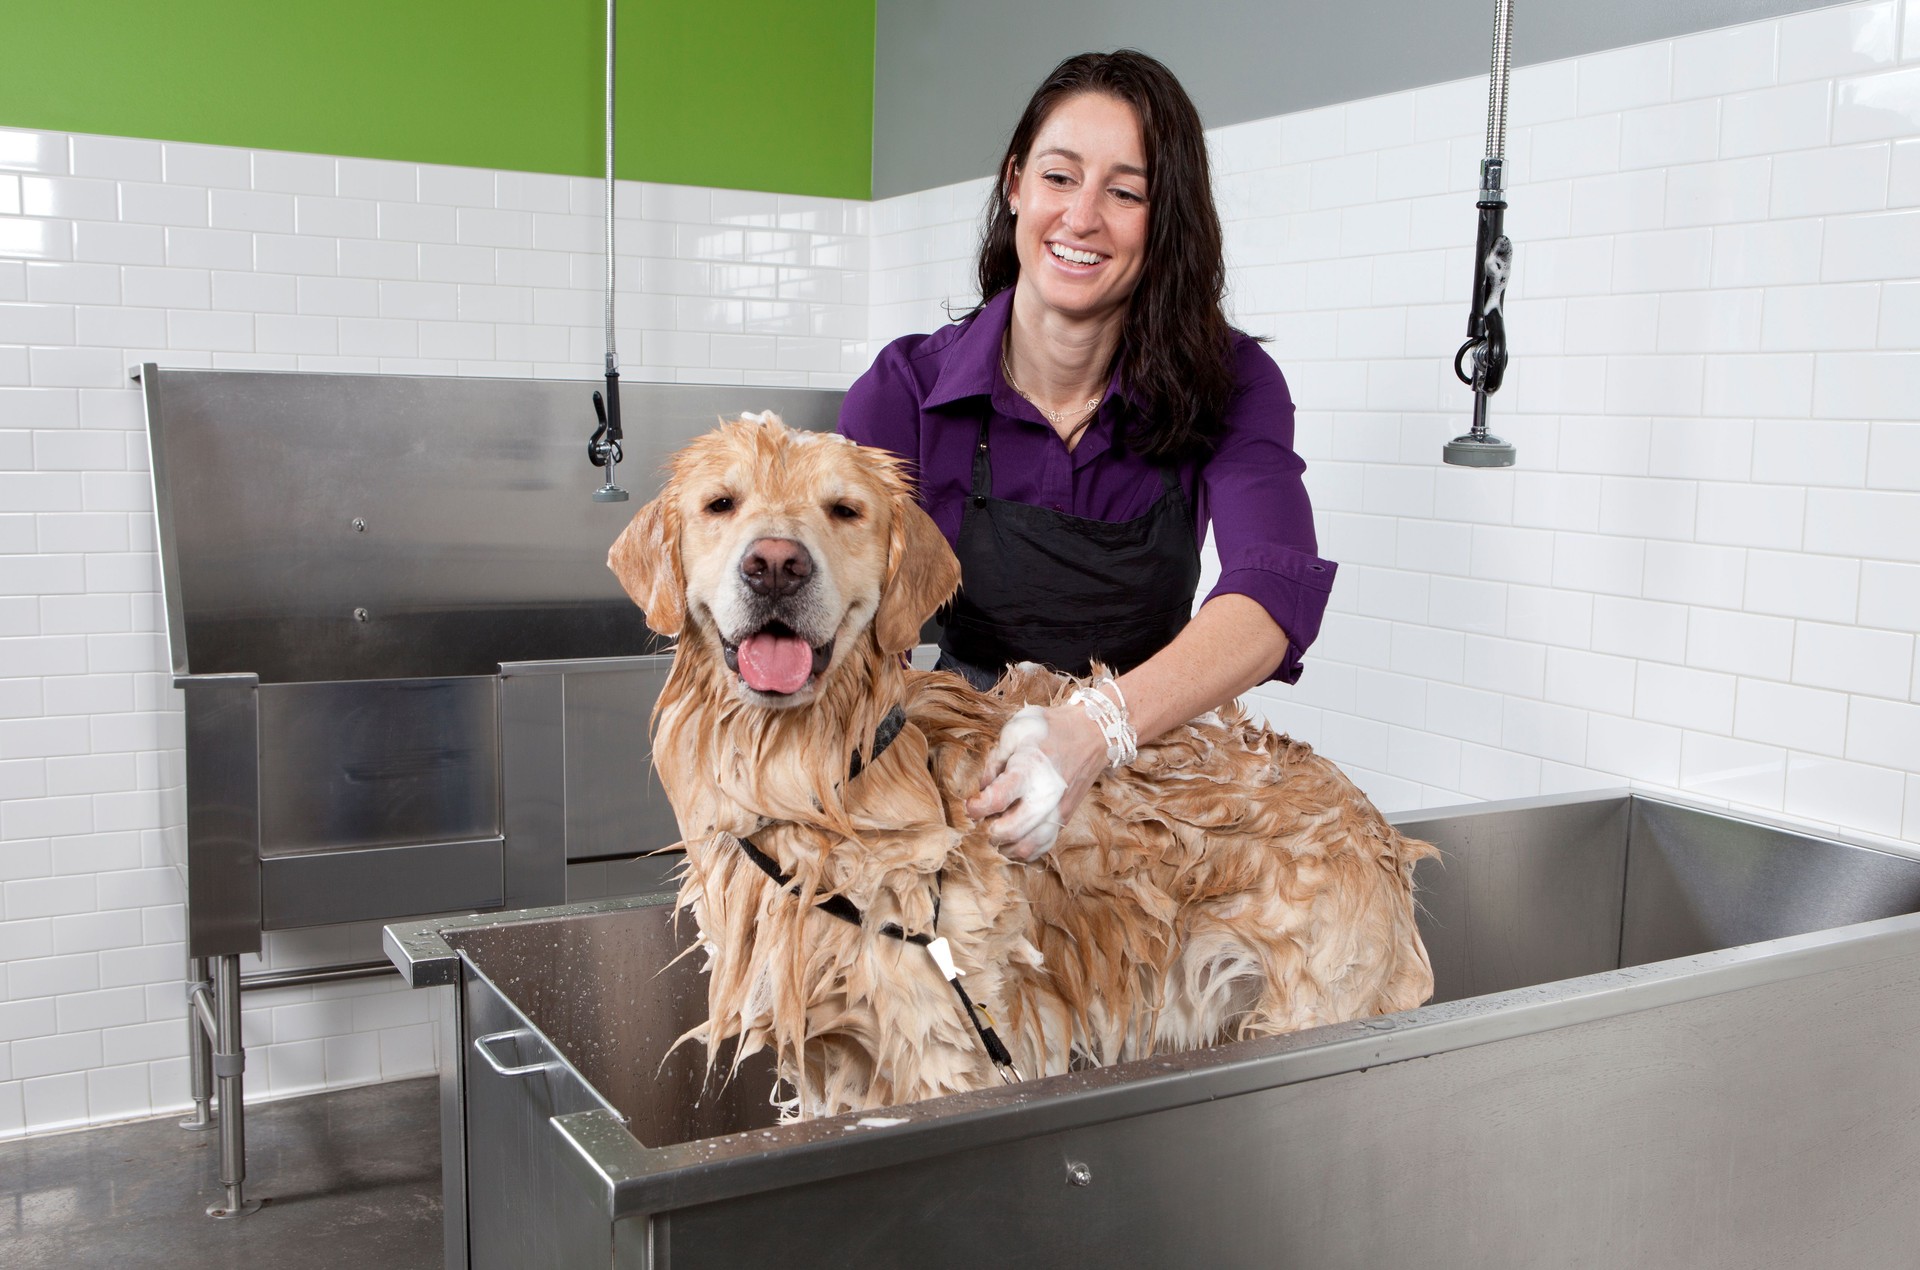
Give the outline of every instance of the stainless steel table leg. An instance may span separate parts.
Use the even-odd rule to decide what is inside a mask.
[[[239,961],[238,955],[224,955],[213,958],[216,1035],[213,1048],[213,1073],[218,1082],[220,1142],[220,1177],[226,1194],[222,1201],[208,1207],[208,1214],[216,1218],[235,1218],[258,1210],[259,1200],[246,1200],[243,1193],[245,1174],[244,1118],[244,1051],[241,1040],[241,1011]]]
[[[207,1034],[194,993],[207,982],[208,973],[205,958],[188,958],[187,1023],[189,1035],[189,1059],[190,1093],[194,1105],[192,1114],[178,1122],[181,1128],[196,1131],[208,1131],[215,1125],[210,1105],[212,1080],[211,1067],[212,1038]]]

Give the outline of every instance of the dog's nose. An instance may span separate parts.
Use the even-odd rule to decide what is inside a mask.
[[[766,537],[751,544],[740,566],[741,572],[747,584],[756,594],[776,598],[793,593],[806,583],[814,569],[811,556],[803,545],[793,540]]]

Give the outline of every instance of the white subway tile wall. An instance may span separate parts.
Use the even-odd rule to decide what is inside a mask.
[[[603,191],[594,180],[0,129],[0,798],[0,1136],[172,1110],[186,1102],[182,895],[163,845],[182,832],[181,713],[167,674],[142,408],[126,373],[132,364],[593,378],[602,371]],[[865,202],[622,184],[617,231],[621,351],[629,378],[843,388],[865,364],[867,215]],[[437,993],[403,991],[392,980],[249,993],[245,1011],[249,1097],[263,1098],[433,1071]],[[272,936],[244,970],[379,958],[377,925]],[[569,878],[580,896],[634,889],[615,867],[586,866]]]
[[[1513,473],[1442,467],[1441,443],[1465,428],[1470,398],[1444,369],[1463,332],[1487,81],[1481,78],[1211,131],[1235,319],[1270,343],[1292,386],[1324,554],[1343,562],[1331,609],[1301,685],[1254,692],[1269,718],[1336,758],[1388,809],[1631,783],[1875,835],[1920,841],[1920,428],[1920,68],[1920,5],[1875,0],[1522,70],[1513,83],[1509,231],[1518,246],[1508,317],[1515,357],[1492,426],[1519,446]],[[970,257],[989,183],[976,181],[874,204],[870,286],[874,346],[971,304]]]
[[[1387,809],[1631,784],[1920,843],[1920,66],[1920,0],[1872,0],[1517,71],[1508,147],[1516,268],[1507,311],[1515,358],[1492,421],[1520,450],[1513,472],[1462,471],[1438,463],[1470,400],[1446,367],[1464,331],[1485,77],[1212,130],[1235,319],[1271,344],[1293,387],[1324,552],[1343,568],[1304,681],[1251,694],[1270,719],[1333,756]],[[162,844],[180,831],[180,712],[166,680],[141,409],[124,376],[130,363],[590,378],[601,367],[602,187],[594,180],[0,129],[0,1050],[0,1135],[172,1110],[185,1101],[181,902]],[[935,327],[972,305],[971,263],[989,183],[982,179],[869,204],[680,187],[624,186],[616,237],[625,371],[634,378],[844,387],[888,338]],[[251,1093],[264,1097],[419,1073],[434,1065],[436,996],[367,981],[250,996]],[[249,969],[369,958],[377,926],[275,935]],[[631,882],[618,866],[584,866],[569,878],[577,895],[618,893]]]

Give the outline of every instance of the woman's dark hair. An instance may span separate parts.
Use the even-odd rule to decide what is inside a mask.
[[[1208,154],[1199,114],[1177,79],[1160,61],[1137,51],[1124,49],[1110,54],[1086,53],[1066,59],[1050,73],[1034,93],[1013,132],[993,186],[977,266],[980,306],[1016,282],[1020,268],[1015,245],[1015,220],[1008,202],[1008,176],[1023,169],[1039,128],[1061,103],[1083,93],[1105,94],[1129,104],[1139,121],[1148,175],[1148,232],[1144,265],[1129,304],[1117,357],[1121,381],[1147,408],[1124,433],[1130,446],[1161,464],[1210,454],[1234,388],[1231,329],[1222,308],[1225,286],[1222,228],[1212,198]]]

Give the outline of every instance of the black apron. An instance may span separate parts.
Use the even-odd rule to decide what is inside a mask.
[[[1073,675],[1085,676],[1096,658],[1120,674],[1134,668],[1164,648],[1188,622],[1202,566],[1188,499],[1170,470],[1162,469],[1164,491],[1145,515],[1123,522],[1099,521],[993,497],[987,421],[983,418],[956,547],[963,584],[951,607],[941,639],[940,668],[958,671],[982,689],[989,688],[1009,662],[1034,661]]]

